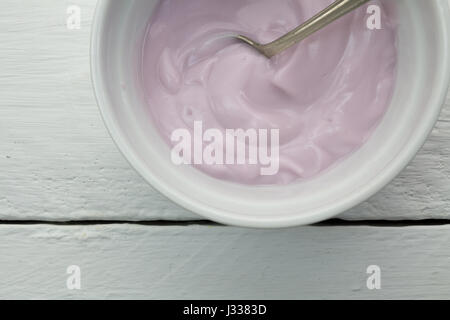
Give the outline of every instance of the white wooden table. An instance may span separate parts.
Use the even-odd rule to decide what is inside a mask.
[[[4,0],[0,18],[0,298],[307,298],[387,298],[450,297],[450,229],[447,220],[450,216],[450,94],[439,122],[425,146],[408,168],[386,188],[367,202],[341,215],[342,222],[313,227],[268,231],[232,228],[199,221],[200,217],[177,206],[152,189],[128,164],[112,142],[99,115],[91,86],[89,64],[89,36],[95,0],[52,0],[30,1]],[[382,271],[383,286],[381,290],[368,290],[366,268],[372,264],[379,265]],[[79,265],[82,271],[82,290],[68,290],[66,268],[70,265]],[[68,30],[66,26],[66,9],[70,4],[81,7],[81,30]],[[402,220],[398,224],[387,220]]]

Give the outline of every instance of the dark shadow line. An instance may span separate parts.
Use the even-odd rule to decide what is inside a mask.
[[[103,220],[60,221],[23,220],[0,220],[0,225],[44,225],[67,226],[80,226],[103,225],[125,224],[145,226],[190,226],[194,225],[207,226],[224,226],[220,224],[206,220],[174,221],[163,220],[147,221]],[[361,226],[374,227],[400,227],[423,226],[435,226],[450,225],[450,220],[441,219],[409,220],[390,221],[388,220],[372,220],[350,221],[339,219],[333,219],[312,225],[316,227],[353,227]]]

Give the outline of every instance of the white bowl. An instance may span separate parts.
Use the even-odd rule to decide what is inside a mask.
[[[450,14],[447,0],[397,0],[399,25],[399,56],[398,77],[393,99],[388,112],[370,140],[358,151],[327,172],[315,179],[286,186],[245,186],[216,180],[189,166],[175,166],[170,159],[170,150],[154,127],[137,77],[137,60],[141,54],[140,47],[148,20],[158,0],[130,0],[126,1],[100,0],[97,7],[92,33],[91,63],[93,84],[104,121],[117,145],[132,165],[149,183],[173,201],[194,212],[218,222],[239,226],[273,228],[309,224],[330,218],[368,199],[392,180],[412,159],[424,143],[436,122],[448,90],[450,71],[449,39],[450,35]]]

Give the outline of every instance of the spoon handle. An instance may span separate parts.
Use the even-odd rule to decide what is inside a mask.
[[[371,0],[338,0],[301,25],[280,38],[270,43],[263,46],[264,54],[270,58],[271,57],[298,43],[312,34],[328,25],[343,16]]]

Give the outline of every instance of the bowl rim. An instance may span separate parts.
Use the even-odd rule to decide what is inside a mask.
[[[342,199],[339,203],[330,204],[321,208],[294,216],[278,218],[270,217],[256,217],[242,216],[234,212],[216,208],[199,201],[194,200],[172,188],[166,183],[154,175],[135,154],[133,150],[123,138],[116,128],[115,121],[105,106],[109,105],[104,83],[100,74],[98,59],[99,47],[99,38],[106,18],[107,6],[115,0],[98,0],[95,10],[91,30],[90,54],[91,80],[94,91],[94,95],[102,118],[109,134],[120,151],[134,169],[152,186],[170,200],[190,211],[217,222],[233,226],[257,228],[281,228],[312,224],[329,219],[367,200],[378,192],[389,183],[407,166],[427,140],[429,135],[435,126],[445,102],[450,84],[450,43],[450,17],[449,2],[436,0],[440,28],[443,34],[443,39],[440,39],[443,49],[440,73],[436,76],[437,80],[441,85],[438,89],[439,94],[430,98],[428,105],[433,106],[424,122],[428,125],[423,126],[417,139],[411,139],[398,154],[380,174],[356,193],[350,194],[346,199]]]

